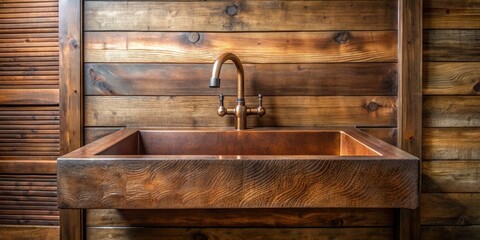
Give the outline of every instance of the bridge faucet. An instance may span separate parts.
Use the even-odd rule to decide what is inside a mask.
[[[209,88],[220,88],[220,78],[219,78],[221,69],[226,60],[231,60],[235,64],[237,71],[237,106],[233,109],[229,109],[225,108],[223,102],[224,98],[223,94],[220,94],[220,105],[217,111],[217,114],[222,117],[226,115],[231,115],[235,116],[235,130],[242,130],[246,129],[246,116],[256,114],[261,118],[266,112],[265,108],[262,105],[262,98],[263,98],[261,94],[258,95],[259,101],[259,106],[256,108],[250,108],[245,106],[244,89],[244,71],[243,66],[239,58],[235,55],[231,53],[224,53],[215,60],[211,76]]]

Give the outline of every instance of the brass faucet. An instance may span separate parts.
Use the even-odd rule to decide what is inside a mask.
[[[242,130],[246,129],[246,116],[256,114],[261,118],[266,112],[265,108],[262,105],[262,95],[260,94],[258,95],[259,101],[259,106],[256,108],[250,108],[245,106],[244,91],[244,71],[243,66],[239,58],[235,55],[231,53],[224,53],[215,60],[212,73],[209,88],[220,88],[220,79],[219,77],[221,69],[226,60],[231,60],[235,64],[237,71],[237,106],[233,109],[228,109],[223,106],[223,102],[224,98],[223,94],[220,94],[220,105],[217,111],[217,114],[222,117],[226,115],[235,115],[235,130]]]

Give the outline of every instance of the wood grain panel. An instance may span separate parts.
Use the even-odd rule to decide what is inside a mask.
[[[471,160],[469,161],[461,161],[458,160],[454,161],[423,161],[423,179],[422,192],[480,192],[480,184],[478,184],[478,180],[480,177],[480,161]]]
[[[192,226],[201,227],[330,227],[393,226],[393,211],[390,209],[215,209],[169,210],[118,210],[112,209],[108,210],[96,209],[87,210],[86,217],[86,227],[99,227],[103,226],[114,227],[142,227],[151,226],[174,227],[188,227]]]
[[[480,127],[480,97],[474,96],[431,96],[427,97],[424,97],[423,109],[423,122],[425,127]]]
[[[436,240],[440,239],[445,240],[456,240],[463,239],[476,240],[480,240],[480,226],[475,225],[473,226],[422,226],[422,240]]]
[[[85,32],[84,37],[85,45],[85,53],[84,58],[85,62],[137,62],[188,63],[212,63],[221,53],[230,52],[237,54],[244,63],[308,63],[331,62],[395,62],[397,55],[397,34],[393,31],[342,31],[340,32],[291,32],[253,33],[198,33],[198,41],[191,42],[188,37],[192,34],[188,32]]]
[[[88,127],[84,128],[84,137],[85,145],[94,141],[110,134],[124,128],[118,127]]]
[[[0,104],[19,105],[57,105],[59,101],[59,93],[58,89],[27,89],[29,90],[23,89],[0,89]]]
[[[426,62],[424,65],[424,70],[423,91],[424,95],[480,95],[480,62],[458,62],[460,63],[452,62]]]
[[[0,224],[31,225],[58,225],[59,213],[56,204],[56,198],[57,194],[56,187],[56,175],[2,175],[0,177]]]
[[[451,62],[460,61],[480,61],[480,30],[462,30],[456,29],[454,30],[425,30],[423,35],[424,39],[424,47],[423,56],[425,61],[447,61]]]
[[[422,194],[422,201],[421,205],[422,221],[422,225],[480,225],[480,193],[449,193],[445,194],[433,193],[428,194]]]
[[[436,0],[424,0],[424,28],[432,29],[480,29],[480,2],[477,0],[458,0],[454,1]]]
[[[252,95],[259,93],[267,95],[396,95],[397,77],[397,69],[394,63],[364,63],[360,64],[245,64],[245,92]],[[233,64],[226,64],[222,69],[222,87],[214,91],[202,91],[198,89],[206,88],[208,80],[211,76],[213,64],[101,64],[86,64],[84,68],[84,81],[85,95],[205,95],[223,93],[229,95],[236,94],[236,70]]]
[[[480,159],[480,128],[424,128],[423,133],[424,137],[423,146],[423,159]]]
[[[379,1],[263,1],[223,2],[219,1],[205,2],[196,1],[188,2],[136,2],[86,1],[85,6],[85,31],[169,31],[173,30],[178,31],[303,31],[326,30],[396,30],[396,1],[384,0]],[[363,14],[357,14],[360,8]]]
[[[254,240],[265,239],[277,240],[282,239],[289,238],[293,236],[298,240],[320,240],[335,239],[339,238],[344,239],[359,239],[384,240],[393,238],[393,229],[391,228],[332,228],[239,228],[147,228],[87,228],[86,239],[103,239],[107,240],[111,239],[122,240],[130,239],[129,236],[135,236],[135,239],[141,240],[155,238],[168,240],[173,239],[177,240],[198,239],[220,239],[224,240],[243,239],[250,239]]]
[[[85,100],[85,126],[169,126],[173,127],[190,126],[233,126],[233,118],[217,116],[218,98],[214,96],[207,97],[203,96],[190,96],[186,97],[178,96],[163,97],[121,96],[87,96]],[[377,126],[395,126],[396,120],[396,97],[373,96],[351,97],[332,97],[328,96],[320,97],[274,97],[266,96],[263,100],[267,113],[263,118],[250,117],[248,121],[248,126],[320,126],[336,125]],[[246,97],[247,106],[256,105],[257,97]],[[231,106],[235,101],[233,96],[227,96],[225,100],[226,107]]]
[[[46,239],[51,240],[59,240],[59,230],[58,226],[19,226],[9,225],[11,226],[4,225],[0,225],[0,231],[2,234],[2,239],[28,240]]]

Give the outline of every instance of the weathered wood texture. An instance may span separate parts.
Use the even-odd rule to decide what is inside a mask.
[[[90,31],[100,30],[123,31],[169,31],[173,30],[182,31],[303,31],[326,30],[396,30],[396,1],[384,0],[379,1],[261,1],[225,2],[219,1],[205,2],[201,1],[183,2],[131,2],[87,1],[85,5],[85,30]],[[362,14],[358,14],[358,9],[362,9]]]
[[[424,0],[424,28],[429,29],[476,29],[480,29],[480,2],[477,0],[470,1],[466,0],[449,1],[439,0]]]
[[[463,239],[476,240],[480,240],[480,226],[475,225],[473,226],[422,226],[422,240],[436,240],[440,239],[445,240],[454,240]]]
[[[463,61],[480,62],[480,29],[476,30],[465,30],[461,29],[449,30],[439,30],[437,29],[433,30],[424,30],[424,61]]]
[[[347,64],[244,64],[245,74],[245,93],[251,95],[261,93],[266,96],[275,95],[287,96],[292,95],[296,96],[321,95],[397,95],[397,67],[395,63],[388,64],[382,63]],[[217,95],[221,93],[228,95],[235,95],[237,86],[236,70],[233,64],[227,64],[223,67],[221,75],[222,85],[220,89],[208,89],[207,81],[212,75],[212,64],[85,64],[84,71],[84,83],[85,95],[205,95]]]
[[[0,177],[0,224],[15,225],[58,225],[59,216],[57,206],[57,184],[55,175],[8,175],[2,174]]]
[[[82,67],[83,63],[82,52],[83,48],[82,37],[82,1],[76,0],[59,0],[59,11],[60,15],[59,28],[59,44],[60,70],[59,74],[60,80],[60,136],[61,146],[60,153],[65,154],[81,146],[82,144],[83,123],[82,94]]]
[[[0,89],[0,105],[58,105],[59,99],[58,93],[58,89]]]
[[[40,239],[57,240],[59,239],[59,226],[26,226],[4,225],[0,225],[1,238],[7,240],[36,240]]]
[[[363,227],[389,227],[393,226],[393,211],[390,209],[209,209],[202,210],[198,209],[182,210],[116,210],[92,209],[86,211],[86,227],[100,227],[104,226],[117,227],[144,227],[153,226],[176,227],[188,227],[192,226],[203,227]]]
[[[463,226],[474,225],[480,225],[480,193],[427,193],[422,195],[422,202],[421,206],[422,220],[422,225],[459,225]]]
[[[59,213],[56,204],[56,176],[51,174],[56,174],[56,159],[59,154],[59,105],[58,22],[58,0],[22,0],[18,1],[0,0],[0,7],[0,193],[0,239],[58,239],[59,228],[41,225],[58,225]]]
[[[422,211],[422,239],[480,239],[479,223],[479,207],[480,179],[478,174],[480,154],[480,125],[479,121],[480,83],[480,47],[480,1],[460,0],[456,1],[424,0],[425,39],[424,43],[425,49],[424,56],[426,61],[424,69],[424,125],[428,128],[424,128],[423,157],[429,161],[423,161],[423,182]]]
[[[480,96],[429,96],[424,98],[423,109],[424,107],[423,116],[424,116],[423,121],[425,127],[480,127]]]
[[[250,239],[255,240],[266,239],[279,240],[294,237],[299,240],[308,240],[347,239],[361,239],[382,240],[392,239],[393,235],[392,228],[296,228],[203,228],[107,228],[87,228],[86,239],[103,239],[108,240],[112,239],[123,240],[131,239],[131,236],[135,236],[135,238],[140,240],[156,238],[169,240],[206,239],[223,239],[227,240],[242,239]]]
[[[477,183],[480,176],[479,172],[480,166],[480,161],[476,160],[446,160],[444,161],[423,161],[423,192],[448,192],[459,193],[480,192],[480,184]]]
[[[425,62],[423,73],[424,71],[423,91],[424,95],[480,95],[480,62]]]
[[[424,150],[423,157],[425,159],[480,159],[480,128],[424,128],[423,133],[424,133],[423,150]]]
[[[399,65],[398,102],[399,107],[397,124],[398,126],[398,146],[402,149],[417,157],[421,157],[422,153],[422,70],[422,26],[422,0],[400,0],[398,9],[399,15],[398,33],[399,47],[398,45],[399,52],[398,61]],[[420,240],[420,214],[418,210],[398,209],[396,219],[396,240]],[[416,184],[421,184],[420,181]]]
[[[221,118],[216,115],[216,107],[218,103],[218,97],[212,96],[173,96],[169,97],[155,96],[87,96],[85,100],[85,126],[177,126],[233,126],[233,118],[228,116]],[[312,97],[303,96],[287,97],[280,96],[274,97],[265,96],[263,100],[264,106],[267,110],[267,114],[261,119],[253,117],[249,118],[248,126],[326,126],[331,125],[384,126],[396,126],[396,97],[374,96],[348,97],[334,96]],[[234,97],[228,95],[224,100],[227,107],[235,103]],[[246,97],[246,103],[252,105],[257,103],[257,97]]]
[[[362,31],[332,32],[289,32],[225,33],[198,33],[198,39],[192,43],[191,33],[187,32],[85,32],[84,38],[85,54],[85,62],[131,62],[186,63],[212,63],[221,54],[225,52],[232,52],[238,55],[241,60],[246,63],[309,63],[332,62],[397,62],[397,33],[393,31]]]

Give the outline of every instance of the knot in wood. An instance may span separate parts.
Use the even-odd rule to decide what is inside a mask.
[[[189,34],[188,38],[189,42],[194,43],[198,42],[200,39],[200,34],[197,32],[193,32]]]
[[[239,9],[237,8],[239,7],[234,4],[227,6],[226,11],[226,13],[230,16],[235,16],[238,12]]]
[[[343,31],[336,34],[334,40],[335,38],[335,42],[337,42],[339,44],[344,44],[348,43],[351,39],[352,38],[351,34],[347,31]]]
[[[371,102],[367,105],[367,109],[370,111],[372,111],[372,112],[377,110],[379,106],[376,102]]]
[[[469,219],[468,216],[464,215],[462,215],[458,218],[457,223],[459,225],[470,225]]]
[[[480,92],[480,82],[477,81],[475,85],[473,87],[473,91],[478,92]]]

